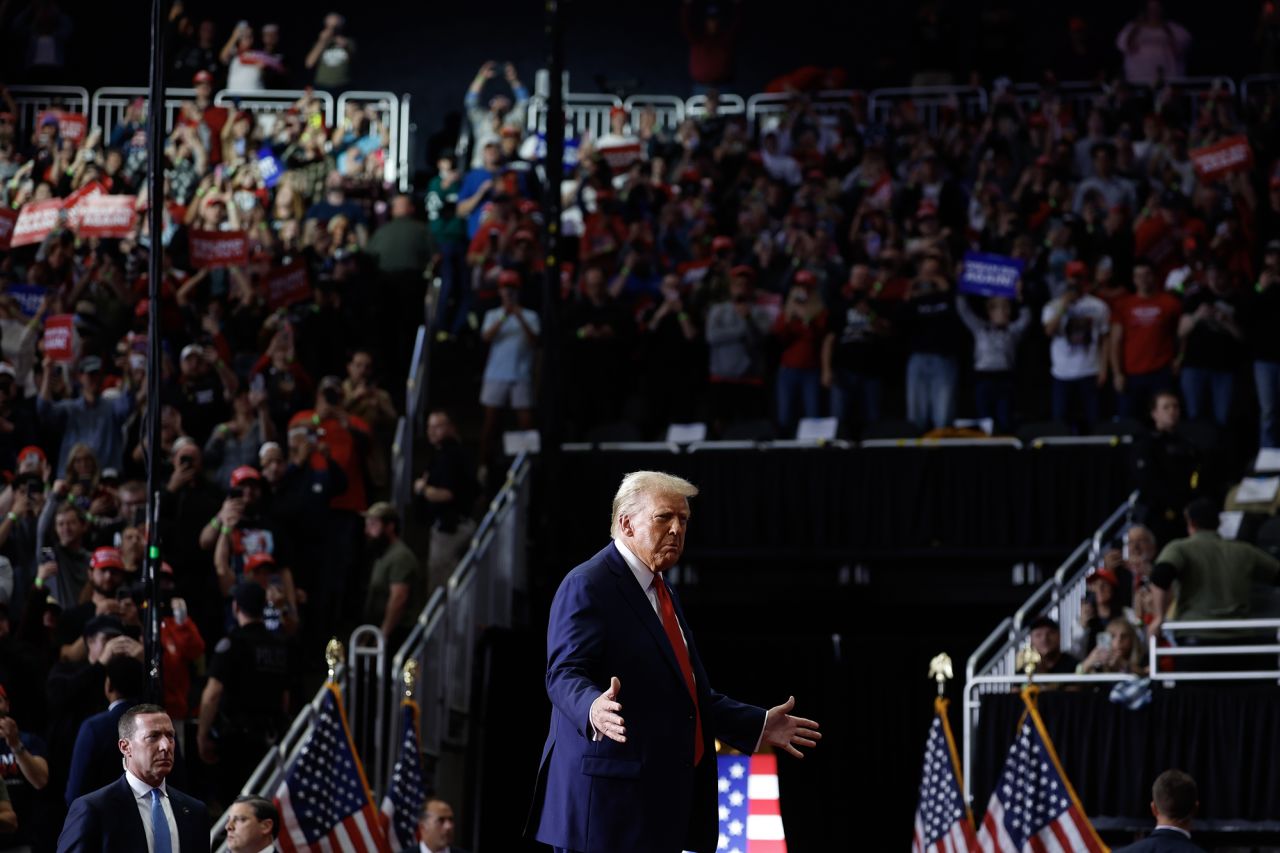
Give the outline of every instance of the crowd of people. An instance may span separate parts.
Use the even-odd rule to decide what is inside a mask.
[[[448,411],[432,412],[424,442],[434,451],[417,484],[408,519],[390,502],[391,438],[404,401],[386,388],[402,388],[414,329],[421,322],[432,238],[416,199],[386,184],[387,129],[377,112],[353,104],[331,126],[320,98],[308,93],[284,111],[260,114],[214,103],[214,91],[283,87],[292,76],[277,51],[278,26],[238,24],[224,47],[215,43],[212,22],[197,23],[176,2],[172,7],[171,67],[196,93],[181,105],[165,138],[163,232],[154,240],[148,222],[146,112],[138,99],[105,134],[43,113],[36,125],[19,127],[12,97],[0,119],[0,202],[8,212],[57,199],[64,208],[45,235],[0,253],[0,471],[0,769],[16,813],[17,831],[0,835],[0,849],[51,849],[67,805],[121,775],[115,728],[122,715],[145,697],[142,562],[152,536],[160,542],[164,708],[178,727],[181,785],[216,806],[229,806],[250,772],[323,677],[323,644],[365,622],[380,627],[393,649],[405,639],[432,586],[441,584],[467,545],[480,485]],[[304,63],[318,88],[341,89],[355,46],[332,14]],[[124,197],[137,214],[127,234],[85,235],[72,205],[89,196]],[[158,244],[164,247],[160,298],[160,399],[148,400],[148,262]],[[202,238],[243,240],[248,252],[229,263],[205,263],[193,247]],[[416,520],[431,526],[431,559],[405,545],[406,527]],[[154,462],[158,499],[154,530],[146,515],[148,462]],[[273,299],[269,282],[284,270],[294,277],[288,298]],[[160,428],[152,446],[147,417],[152,401],[160,405]]]
[[[571,135],[557,278],[546,301],[545,141],[530,129],[531,94],[513,63],[485,62],[463,97],[473,148],[443,155],[418,193],[399,193],[384,182],[388,129],[375,112],[353,104],[332,125],[312,92],[276,115],[213,103],[217,87],[243,92],[300,83],[303,73],[279,51],[279,26],[239,23],[221,45],[213,25],[173,5],[171,67],[195,88],[165,136],[163,233],[148,228],[146,105],[136,100],[107,135],[50,118],[19,128],[12,98],[0,120],[0,203],[5,209],[96,194],[133,197],[138,223],[127,236],[85,236],[65,212],[39,241],[0,253],[0,651],[0,761],[20,827],[0,845],[46,847],[61,805],[119,775],[118,758],[102,735],[143,693],[139,571],[152,533],[161,541],[165,705],[199,784],[224,806],[303,697],[327,637],[363,621],[378,625],[395,646],[475,532],[478,463],[494,463],[503,427],[536,428],[539,394],[558,386],[568,434],[588,437],[619,422],[655,438],[670,424],[707,421],[716,435],[761,419],[787,437],[802,419],[833,414],[851,437],[896,420],[915,432],[951,428],[959,414],[988,420],[997,434],[1050,417],[1081,433],[1108,428],[1108,418],[1155,418],[1145,477],[1176,479],[1186,446],[1161,433],[1159,400],[1247,436],[1271,448],[1280,442],[1280,355],[1272,330],[1280,319],[1280,179],[1272,102],[1242,105],[1218,90],[1192,101],[1168,87],[1160,49],[1185,50],[1185,34],[1150,20],[1121,43],[1135,66],[1085,107],[1047,78],[1031,99],[996,83],[988,111],[920,110],[908,99],[875,116],[857,91],[833,110],[796,89],[784,114],[755,128],[705,87],[705,109],[668,128],[653,109],[612,111],[608,134]],[[428,466],[412,484],[414,511],[432,528],[426,560],[405,543],[407,520],[389,501],[392,435],[413,339],[433,277],[442,283],[431,310],[434,370],[472,378],[479,459],[471,456],[449,411],[427,418]],[[1113,569],[1102,570],[1091,619],[1122,653],[1085,659],[1087,666],[1113,666],[1137,646],[1117,619],[1124,606],[1155,611],[1161,593],[1107,597]],[[332,14],[302,64],[316,88],[339,89],[348,82],[356,45]],[[985,298],[960,290],[967,252],[1003,256],[1022,265],[1013,293]],[[147,267],[157,242],[165,248],[160,286],[161,399],[148,401]],[[1246,135],[1252,167],[1206,175],[1194,167],[1190,151]],[[686,31],[711,82],[724,62],[721,24]],[[244,238],[244,258],[217,264],[195,247],[212,236]],[[1180,523],[1181,495],[1150,502],[1151,529]],[[147,460],[155,461],[159,498],[155,532],[145,517]],[[563,375],[540,374],[540,353],[560,350]],[[161,433],[148,446],[148,403],[161,406]],[[1185,578],[1174,560],[1151,583]]]
[[[1108,431],[1112,418],[1142,422],[1154,392],[1177,391],[1188,419],[1235,429],[1244,442],[1277,443],[1276,277],[1280,274],[1280,183],[1271,99],[1242,106],[1223,88],[1188,96],[1170,87],[1148,29],[1177,36],[1169,50],[1185,50],[1182,28],[1136,23],[1122,37],[1130,81],[1115,79],[1092,99],[1068,98],[1049,76],[1032,96],[997,81],[988,111],[976,115],[955,104],[927,112],[908,99],[873,115],[858,91],[836,107],[797,91],[784,117],[752,127],[708,91],[705,111],[665,128],[653,109],[613,109],[608,133],[571,139],[572,169],[560,192],[566,209],[560,307],[555,324],[528,314],[542,312],[541,138],[525,136],[529,94],[508,65],[504,84],[492,63],[483,67],[466,97],[476,145],[469,169],[444,156],[427,201],[434,234],[447,249],[437,327],[443,340],[472,331],[496,342],[486,374],[484,406],[527,412],[533,404],[537,347],[559,346],[565,354],[566,418],[578,437],[623,420],[660,439],[668,424],[706,420],[720,433],[736,421],[770,419],[780,437],[792,437],[800,417],[837,416],[846,435],[878,434],[885,420],[908,432],[952,428],[958,416],[988,421],[989,431],[1011,435],[1022,423],[1050,421],[1074,432]],[[963,274],[967,254],[999,255],[1021,266],[1017,288],[996,297],[977,296]],[[1253,166],[1215,172],[1197,166],[1193,153],[1245,137]],[[485,310],[496,305],[507,318],[495,333]],[[558,337],[542,341],[538,320]],[[489,379],[510,384],[499,395]]]

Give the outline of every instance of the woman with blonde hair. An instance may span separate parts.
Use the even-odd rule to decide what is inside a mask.
[[[1115,617],[1108,622],[1105,633],[1099,636],[1097,645],[1078,667],[1077,672],[1081,674],[1108,673],[1127,673],[1142,676],[1147,672],[1145,649],[1134,626],[1125,617]]]

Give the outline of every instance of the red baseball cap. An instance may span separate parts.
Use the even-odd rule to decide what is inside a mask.
[[[1068,278],[1083,277],[1088,275],[1089,269],[1085,262],[1077,260],[1073,260],[1068,262],[1065,267],[1065,274]]]
[[[938,207],[932,200],[922,200],[916,211],[916,218],[920,219],[934,217],[938,216]]]
[[[260,552],[252,555],[246,559],[244,566],[245,573],[251,573],[261,568],[267,568],[276,566],[276,562],[273,556],[267,552]]]
[[[170,576],[174,575],[174,570],[170,564],[166,562],[162,562],[160,568],[160,573],[170,575]]]
[[[520,275],[517,271],[508,269],[501,272],[498,277],[498,288],[519,288],[521,285],[521,279]]]
[[[724,250],[732,250],[734,246],[734,242],[731,237],[724,235],[719,235],[713,238],[711,246],[713,252],[718,252]]]
[[[756,272],[754,268],[745,264],[741,264],[733,267],[730,271],[731,277],[745,277],[754,280],[756,276]]]
[[[256,468],[246,465],[235,468],[232,472],[230,478],[230,487],[237,487],[249,480],[261,482],[261,474]]]
[[[44,452],[39,446],[30,445],[21,449],[17,455],[17,459],[19,466],[26,460],[28,456],[36,456],[42,465],[48,460]]]
[[[1104,567],[1098,567],[1090,570],[1085,581],[1090,582],[1097,580],[1103,580],[1114,588],[1119,588],[1119,580],[1113,571]]]
[[[212,83],[214,78],[212,74],[206,70],[201,70],[196,73],[193,78],[193,84]]]
[[[801,269],[796,272],[792,280],[798,285],[810,287],[816,284],[816,278],[812,272],[806,269]]]
[[[122,571],[127,571],[123,563],[119,550],[113,547],[101,547],[94,550],[91,557],[91,569],[114,569]]]

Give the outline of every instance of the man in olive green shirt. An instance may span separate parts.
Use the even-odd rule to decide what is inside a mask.
[[[365,531],[376,555],[372,564],[364,611],[366,623],[379,625],[390,646],[394,649],[404,640],[423,605],[424,577],[421,565],[415,554],[399,537],[400,518],[397,511],[391,503],[379,502],[372,505],[365,514]]]
[[[1280,575],[1280,561],[1250,544],[1222,539],[1216,531],[1219,523],[1217,508],[1206,498],[1197,498],[1184,511],[1189,537],[1172,541],[1158,555],[1151,576],[1156,617],[1149,627],[1149,633],[1158,634],[1171,603],[1173,582],[1178,580],[1177,617],[1179,621],[1243,619],[1250,616],[1252,585],[1263,583],[1275,583]],[[1197,632],[1192,636],[1213,639],[1228,636],[1232,632]]]

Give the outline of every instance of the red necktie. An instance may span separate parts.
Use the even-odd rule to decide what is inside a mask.
[[[695,707],[695,721],[694,766],[698,765],[703,757],[704,747],[702,736],[700,709],[697,698],[696,688],[688,650],[679,626],[669,591],[661,575],[655,575],[654,586],[663,627],[674,652]]]

